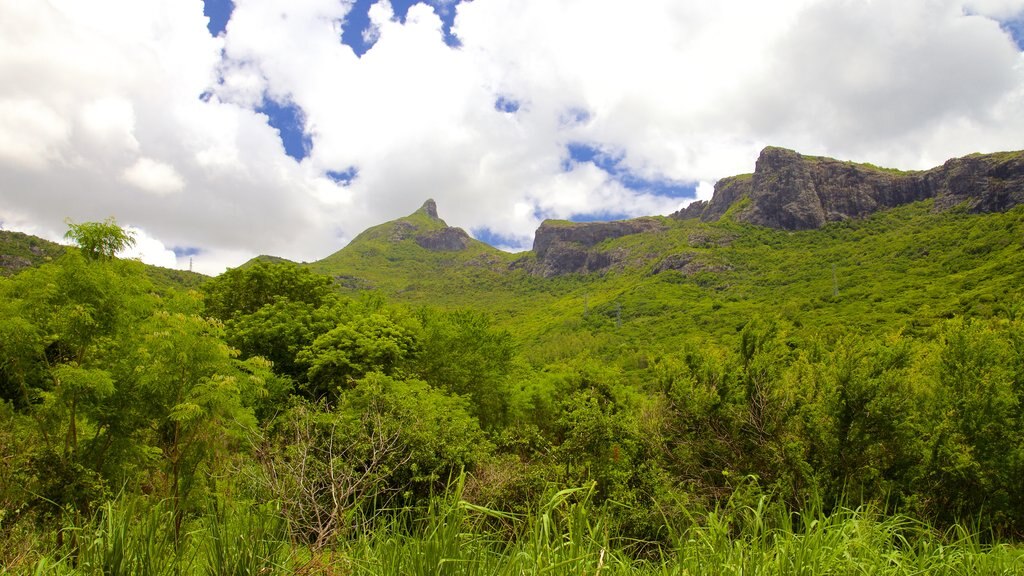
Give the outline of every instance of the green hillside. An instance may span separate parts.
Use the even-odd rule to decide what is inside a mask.
[[[508,254],[470,237],[460,230],[448,227],[428,206],[434,205],[430,200],[427,205],[406,217],[372,227],[361,233],[344,248],[322,260],[308,265],[312,271],[334,277],[344,290],[376,290],[388,295],[403,294],[411,300],[456,303],[462,302],[461,293],[470,290],[479,290],[500,277],[514,256]],[[429,249],[416,242],[436,237],[450,231],[454,249]]]
[[[34,236],[18,232],[0,230],[0,276],[10,276],[28,268],[35,267],[54,260],[65,253],[66,246]],[[171,269],[149,265],[143,265],[147,275],[157,286],[168,288],[197,287],[207,278],[203,275],[187,271]]]
[[[790,232],[732,222],[664,219],[667,229],[629,235],[606,241],[593,248],[598,252],[616,254],[621,262],[600,272],[540,278],[526,270],[534,253],[503,254],[480,244],[460,253],[432,253],[408,239],[393,241],[395,227],[407,222],[437,230],[438,222],[418,214],[372,228],[333,256],[311,265],[312,270],[338,278],[346,291],[375,290],[398,302],[484,309],[517,336],[524,348],[553,352],[566,340],[588,341],[609,354],[625,346],[649,351],[672,350],[687,341],[729,341],[752,316],[769,315],[821,333],[832,327],[870,334],[899,330],[917,334],[938,320],[959,315],[989,317],[1018,305],[1024,280],[1024,211],[1020,207],[1003,213],[969,214],[961,210],[935,211],[930,200],[813,230]]]

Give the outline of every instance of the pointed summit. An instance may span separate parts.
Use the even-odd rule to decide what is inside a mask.
[[[424,212],[428,216],[435,219],[439,218],[435,201],[432,199],[428,199],[417,212]]]

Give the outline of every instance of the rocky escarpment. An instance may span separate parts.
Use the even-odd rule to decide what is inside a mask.
[[[762,150],[753,175],[721,179],[710,202],[695,202],[672,216],[679,219],[698,218],[707,221],[717,220],[744,198],[749,198],[749,204],[737,207],[735,218],[739,221],[788,230],[814,229],[833,221],[865,217],[877,211],[917,201],[934,198],[937,210],[963,204],[972,212],[1002,211],[1024,202],[1024,152],[1009,152],[983,155],[979,154],[950,160],[941,166],[926,171],[903,172],[826,158],[805,156],[783,148],[769,147]]]
[[[663,230],[667,226],[660,219],[647,217],[630,220],[606,222],[575,223],[563,221],[545,221],[536,232],[533,247],[534,260],[531,267],[534,274],[547,277],[579,272],[594,272],[606,269],[626,259],[629,255],[623,252],[597,250],[597,245],[607,240],[644,232]]]
[[[416,235],[414,238],[417,244],[422,247],[429,250],[438,252],[443,251],[458,251],[465,250],[469,245],[471,239],[465,231],[460,228],[452,227],[448,227],[443,229]]]

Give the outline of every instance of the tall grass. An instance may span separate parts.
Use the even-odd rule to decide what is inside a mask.
[[[75,538],[64,538],[69,543],[36,563],[27,573],[35,575],[56,575],[71,574],[117,576],[160,576],[201,574],[217,576],[291,574],[288,552],[287,526],[272,504],[252,506],[241,503],[211,508],[205,516],[192,522],[178,542],[174,541],[174,521],[172,505],[165,502],[150,503],[143,499],[123,498],[105,505],[89,522],[80,525],[68,524],[61,529]]]
[[[611,531],[613,509],[593,502],[590,487],[554,491],[533,512],[518,517],[463,501],[460,482],[447,494],[434,499],[427,510],[395,512],[389,520],[324,550],[311,551],[287,542],[288,528],[272,505],[253,506],[231,505],[211,508],[207,515],[191,523],[182,542],[171,541],[173,523],[169,507],[126,498],[107,505],[87,525],[66,527],[77,531],[78,555],[61,549],[19,573],[33,574],[157,574],[260,575],[264,574],[467,575],[577,574],[599,576],[625,574],[656,575],[796,575],[843,574],[916,575],[1024,574],[1024,547],[986,544],[977,530],[961,525],[943,534],[909,517],[881,514],[869,508],[843,508],[827,513],[815,505],[797,515],[763,497],[751,506],[727,505],[718,509],[691,514],[683,526],[666,526],[667,542],[646,544],[657,552],[642,559],[629,555],[635,544],[618,538]]]

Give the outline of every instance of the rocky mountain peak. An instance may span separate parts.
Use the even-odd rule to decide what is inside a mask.
[[[427,199],[425,202],[417,212],[423,213],[430,217],[435,219],[439,219],[436,203],[433,199]]]
[[[432,222],[424,230],[422,225],[417,225],[401,219],[395,226],[405,226],[403,238],[412,238],[420,247],[437,252],[443,252],[462,251],[469,247],[472,240],[466,232],[460,228],[448,226],[438,215],[436,203],[433,199],[428,199],[414,215],[421,214],[430,218]]]
[[[941,166],[925,171],[905,172],[821,157],[806,156],[784,148],[766,147],[760,155],[753,175],[721,179],[716,185],[711,202],[696,202],[672,216],[679,219],[698,218],[707,221],[719,219],[744,197],[750,202],[736,211],[735,218],[740,221],[788,230],[814,229],[833,221],[865,217],[877,211],[917,201],[934,198],[937,210],[965,203],[971,211],[982,212],[1001,211],[1024,202],[1024,151],[973,155],[948,161]]]

